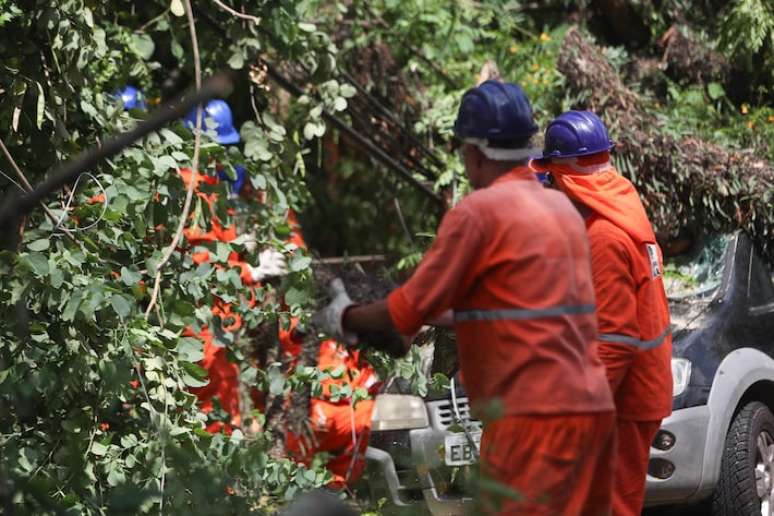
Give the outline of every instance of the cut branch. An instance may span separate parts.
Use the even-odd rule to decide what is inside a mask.
[[[214,0],[212,1],[222,9],[234,16],[244,20],[250,21],[256,24],[260,24],[261,20],[260,18],[237,11],[221,2],[220,0]]]
[[[646,101],[624,85],[600,48],[583,37],[576,27],[567,32],[559,58],[558,68],[566,77],[571,92],[584,100],[580,107],[595,111],[607,122],[616,143],[615,158],[620,170],[637,185],[656,228],[665,236],[673,236],[686,227],[698,227],[707,232],[722,232],[743,229],[751,235],[761,249],[772,259],[770,236],[774,230],[774,169],[770,163],[757,157],[752,150],[734,151],[692,136],[682,137],[669,130],[665,122]]]

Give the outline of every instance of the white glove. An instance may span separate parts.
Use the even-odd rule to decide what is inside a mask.
[[[284,255],[275,249],[270,248],[263,251],[259,254],[259,267],[250,267],[252,278],[254,282],[260,282],[267,278],[283,276],[287,274],[287,264]]]
[[[343,282],[340,278],[334,278],[330,283],[328,287],[328,292],[332,301],[326,307],[316,312],[312,317],[312,322],[316,325],[317,329],[322,331],[335,339],[349,345],[354,345],[357,341],[357,337],[356,333],[346,331],[343,327],[343,317],[344,313],[348,308],[356,305],[349,296]]]

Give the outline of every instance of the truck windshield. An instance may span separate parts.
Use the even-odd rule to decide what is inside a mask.
[[[711,299],[719,287],[722,280],[725,253],[732,235],[715,235],[704,237],[701,242],[685,253],[667,259],[664,268],[664,285],[668,298],[672,301],[700,298]]]

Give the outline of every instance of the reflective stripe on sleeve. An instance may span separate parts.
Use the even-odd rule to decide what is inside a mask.
[[[644,350],[652,349],[663,343],[666,338],[671,332],[671,328],[667,326],[666,330],[659,336],[651,340],[642,340],[629,336],[617,334],[598,334],[598,340],[605,342],[626,344],[631,345]]]
[[[454,322],[477,321],[514,320],[525,320],[566,315],[590,314],[595,312],[595,305],[591,304],[584,305],[561,305],[553,307],[541,309],[500,309],[478,310],[463,310],[454,312]]]

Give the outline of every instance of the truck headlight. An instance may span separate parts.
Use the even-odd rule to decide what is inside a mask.
[[[671,362],[671,366],[673,381],[673,396],[676,397],[683,393],[686,389],[690,380],[691,368],[691,363],[689,360],[682,358],[672,358]]]
[[[429,423],[426,407],[423,399],[417,396],[393,394],[381,394],[376,397],[372,417],[372,431],[397,430],[411,429],[427,427]]]

